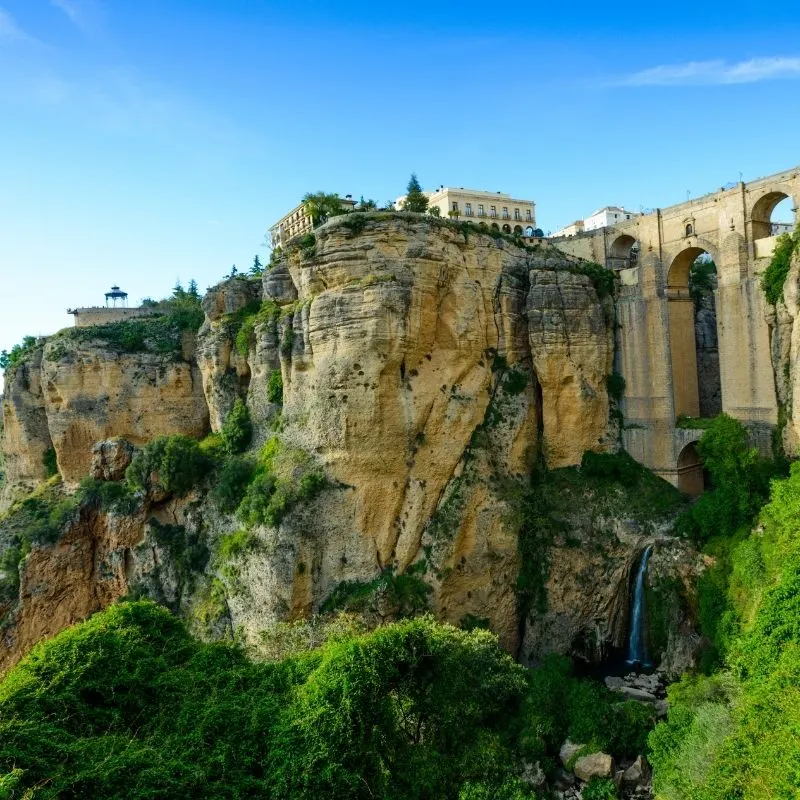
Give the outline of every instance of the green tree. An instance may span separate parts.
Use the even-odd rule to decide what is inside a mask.
[[[421,186],[417,178],[416,174],[412,173],[407,188],[406,196],[404,201],[402,210],[410,212],[425,213],[428,208],[429,202],[428,198],[422,191]]]
[[[306,212],[311,216],[314,227],[317,227],[327,221],[330,217],[338,215],[343,212],[342,201],[338,194],[329,194],[321,191],[314,193],[307,193],[302,199]]]
[[[257,253],[254,257],[253,263],[249,271],[251,276],[258,277],[262,275],[264,271],[264,268]]]
[[[253,428],[249,410],[242,398],[237,397],[231,410],[227,416],[221,430],[221,435],[227,449],[231,453],[240,453],[246,449],[252,438]]]
[[[437,206],[429,206],[428,209],[428,215],[435,217],[441,217],[441,209]]]

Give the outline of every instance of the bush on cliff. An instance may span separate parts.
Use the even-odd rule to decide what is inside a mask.
[[[761,285],[767,300],[770,304],[775,305],[783,299],[785,282],[789,272],[794,255],[800,248],[800,227],[792,234],[784,234],[778,238],[770,263],[762,276]]]
[[[285,445],[276,436],[266,443],[260,454],[254,477],[247,487],[237,511],[239,518],[247,525],[278,525],[289,511],[298,504],[311,500],[325,485],[325,475],[314,463],[310,455],[303,450]]]
[[[159,490],[182,497],[196,486],[208,472],[211,466],[210,460],[202,451],[197,441],[182,435],[160,437],[152,441],[136,454],[126,472],[126,480],[131,489],[135,491]]]
[[[720,533],[731,535],[742,525],[749,525],[768,495],[770,479],[778,469],[774,463],[761,457],[756,448],[750,446],[747,432],[741,422],[725,414],[720,414],[706,429],[697,445],[698,453],[711,478],[712,490],[704,494],[681,518],[678,527],[683,534],[702,542]]]
[[[788,478],[772,480],[770,500],[760,512],[758,526],[752,532],[740,531],[735,537],[718,536],[704,547],[707,558],[715,560],[699,588],[702,631],[711,638],[721,663],[719,671],[709,677],[687,677],[670,689],[670,710],[667,722],[660,724],[650,736],[655,787],[659,797],[711,800],[794,797],[800,777],[800,464],[794,464]]]
[[[227,416],[221,430],[221,436],[229,453],[235,454],[243,452],[249,446],[253,433],[253,427],[248,407],[242,398],[237,397],[231,410]]]

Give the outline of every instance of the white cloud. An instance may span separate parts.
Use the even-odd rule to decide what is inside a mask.
[[[97,0],[50,0],[51,4],[63,12],[75,26],[88,35],[97,34],[101,26],[101,8]]]
[[[640,71],[611,82],[618,86],[672,86],[695,85],[727,85],[751,83],[780,79],[800,79],[800,57],[766,57],[737,62],[729,62],[722,60],[698,61],[672,65],[662,65]]]
[[[17,23],[13,16],[0,6],[0,41],[11,41],[33,43],[39,43],[36,38],[26,33]]]

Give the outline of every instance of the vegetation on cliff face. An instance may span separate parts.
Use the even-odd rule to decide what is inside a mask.
[[[704,435],[709,437],[702,449],[708,459],[707,467],[718,470],[716,488],[706,496],[719,525],[704,549],[712,564],[698,586],[699,618],[709,645],[703,665],[708,674],[688,677],[670,688],[670,717],[650,735],[657,796],[674,800],[763,800],[795,796],[800,780],[800,542],[800,464],[794,464],[787,478],[772,479],[769,500],[762,508],[752,531],[748,527],[760,494],[762,477],[752,467],[752,458],[731,421],[722,421]]]
[[[698,452],[711,479],[712,490],[705,493],[679,521],[678,527],[681,532],[699,542],[705,541],[718,534],[732,535],[740,526],[750,523],[768,496],[770,479],[782,465],[760,456],[757,449],[750,446],[746,429],[740,422],[725,414],[721,414],[710,423],[697,445]]]
[[[784,234],[779,237],[771,260],[769,265],[762,275],[761,285],[767,300],[773,306],[783,299],[785,282],[789,272],[794,254],[800,250],[800,227],[792,234]]]
[[[119,604],[37,646],[0,684],[0,783],[7,797],[64,798],[263,798],[402,798],[536,797],[518,777],[523,761],[539,758],[549,772],[564,735],[599,744],[619,754],[637,754],[651,720],[642,705],[623,702],[602,687],[571,678],[564,659],[551,659],[541,671],[527,672],[498,647],[493,635],[481,630],[466,632],[422,618],[361,634],[345,628],[317,649],[271,663],[253,662],[237,646],[199,644],[169,612],[147,601]]]

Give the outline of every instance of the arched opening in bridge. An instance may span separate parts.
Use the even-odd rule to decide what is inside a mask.
[[[515,225],[513,230],[514,234],[518,235],[522,235],[523,231],[522,227],[518,225]]]
[[[510,225],[506,224],[505,223],[502,227],[502,231],[505,233],[511,233],[511,229]]]
[[[716,266],[710,254],[700,248],[692,247],[681,252],[672,263],[667,279],[668,316],[675,417],[714,417],[722,411],[721,383],[715,296],[717,281]]]
[[[678,456],[677,467],[678,489],[691,497],[698,497],[705,491],[705,477],[702,462],[696,448],[696,443],[692,442],[684,447]]]
[[[612,269],[626,269],[636,265],[638,260],[639,248],[638,243],[634,237],[627,234],[623,234],[615,239],[611,244],[609,248],[608,261],[608,266]]]
[[[769,193],[758,200],[755,204],[752,211],[752,221],[753,239],[760,239],[774,236],[793,231],[797,220],[797,212],[794,199],[782,192],[775,191]]]

